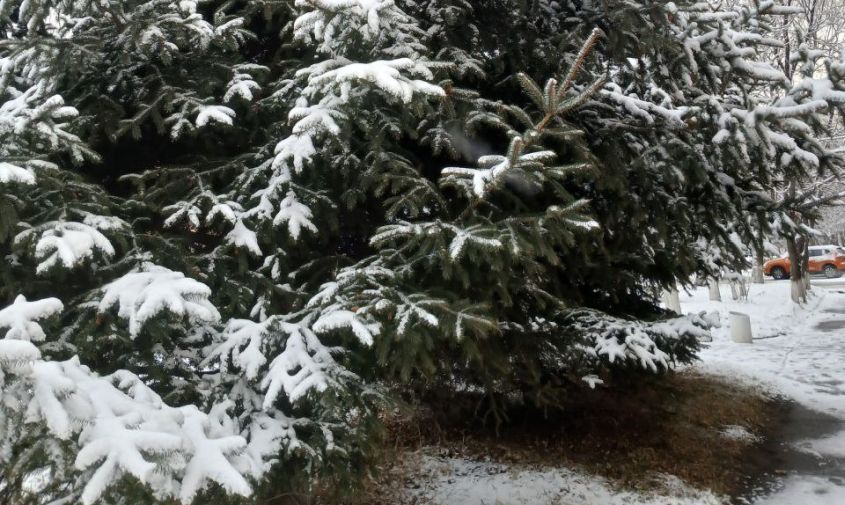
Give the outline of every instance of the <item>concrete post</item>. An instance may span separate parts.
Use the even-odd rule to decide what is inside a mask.
[[[753,342],[750,318],[747,314],[736,312],[730,312],[730,326],[732,339],[738,343],[751,343]]]

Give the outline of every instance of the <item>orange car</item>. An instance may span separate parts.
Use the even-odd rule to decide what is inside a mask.
[[[820,246],[809,246],[808,250],[809,254],[809,272],[812,274],[823,274],[829,278],[839,277],[845,270],[845,250],[841,247],[833,245],[822,245]],[[776,279],[784,279],[788,277],[790,272],[790,261],[787,254],[785,256],[767,261],[763,266],[764,273]]]

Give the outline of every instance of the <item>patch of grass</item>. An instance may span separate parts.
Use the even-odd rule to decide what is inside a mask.
[[[441,392],[420,403],[386,414],[385,421],[391,433],[391,445],[385,449],[379,475],[374,477],[357,503],[397,503],[396,490],[413,483],[407,467],[401,463],[411,451],[433,445],[442,455],[492,459],[497,462],[538,466],[563,466],[580,468],[587,472],[604,476],[621,488],[647,491],[660,489],[664,482],[660,474],[675,475],[694,487],[729,496],[741,486],[744,456],[753,449],[748,441],[732,439],[720,433],[727,426],[742,426],[755,435],[769,433],[780,417],[774,401],[746,387],[728,383],[721,378],[688,372],[680,372],[646,382],[572,391],[560,411],[544,412],[516,402],[508,408],[509,422],[496,431],[478,422],[476,414],[481,397],[469,393]]]

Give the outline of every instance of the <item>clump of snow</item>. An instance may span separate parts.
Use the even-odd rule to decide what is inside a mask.
[[[232,230],[226,235],[225,240],[228,243],[236,247],[245,249],[256,256],[262,256],[262,252],[258,243],[257,234],[253,231],[246,227],[242,220],[238,220]]]
[[[22,168],[6,162],[0,162],[0,183],[17,183],[29,185],[35,184],[35,176],[31,169]]]
[[[126,221],[114,216],[107,216],[88,213],[85,213],[82,223],[101,231],[106,231],[123,229],[129,227],[129,225]]]
[[[254,91],[260,91],[261,89],[260,85],[255,81],[253,79],[251,75],[244,73],[237,73],[227,85],[227,90],[223,97],[224,102],[231,102],[235,97],[239,97],[246,101],[251,102],[254,98]]]
[[[319,229],[312,223],[313,215],[310,209],[299,201],[292,191],[280,202],[278,212],[274,218],[273,224],[277,226],[286,224],[289,233],[294,240],[298,239],[303,228],[313,233],[317,233]]]
[[[324,85],[328,84],[339,85],[356,81],[367,81],[391,96],[405,103],[410,102],[415,94],[424,94],[436,96],[445,96],[443,89],[437,86],[422,80],[410,79],[402,75],[401,71],[417,74],[421,74],[425,78],[432,80],[433,76],[429,70],[413,60],[406,58],[391,60],[379,60],[367,63],[350,63],[339,68],[324,73],[312,79],[311,84]]]
[[[231,126],[233,123],[233,118],[236,116],[235,111],[228,107],[217,105],[200,106],[195,123],[197,127],[202,127],[212,122],[214,122]]]
[[[729,440],[751,444],[758,442],[762,439],[761,438],[748,430],[747,428],[739,425],[729,425],[722,428],[719,435]]]
[[[26,230],[17,235],[14,240],[18,244],[29,241],[34,235],[40,233],[35,244],[35,256],[40,262],[35,269],[38,274],[43,274],[56,267],[71,269],[81,265],[92,258],[97,254],[105,258],[110,258],[115,255],[115,250],[110,241],[95,227],[85,223],[56,221],[46,223],[36,228]]]
[[[18,295],[12,304],[0,310],[0,330],[8,328],[4,338],[25,341],[42,341],[46,338],[42,328],[36,321],[50,317],[61,312],[64,307],[60,300],[53,298],[49,298],[30,302],[22,295]]]
[[[354,312],[346,310],[339,310],[329,312],[323,315],[314,323],[313,328],[316,333],[323,333],[342,328],[350,328],[362,344],[370,346],[373,342],[373,334],[378,334],[378,326],[371,324],[367,324],[359,319]]]

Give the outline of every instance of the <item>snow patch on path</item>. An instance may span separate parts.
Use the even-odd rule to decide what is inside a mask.
[[[845,503],[845,487],[839,486],[831,486],[829,479],[818,477],[792,476],[787,479],[782,490],[755,503],[762,505],[837,505]]]
[[[812,454],[837,458],[845,458],[845,430],[831,437],[827,437],[815,440],[809,440],[800,442],[796,445],[799,449]]]

